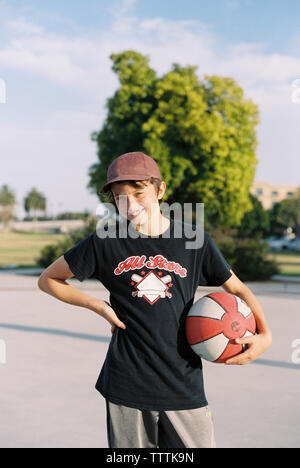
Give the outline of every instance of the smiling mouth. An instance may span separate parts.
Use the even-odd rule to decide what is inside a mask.
[[[138,217],[144,210],[143,208],[142,210],[141,210],[138,212],[134,214],[132,214],[128,216],[130,219],[134,219]]]

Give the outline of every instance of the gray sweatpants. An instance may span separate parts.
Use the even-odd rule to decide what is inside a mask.
[[[157,447],[164,448],[216,448],[213,425],[211,412],[209,406],[195,409],[171,411],[159,411],[141,410],[121,405],[114,404],[106,399],[107,423],[107,435],[109,448],[153,448]]]

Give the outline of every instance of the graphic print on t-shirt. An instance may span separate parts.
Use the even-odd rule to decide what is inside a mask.
[[[168,261],[166,258],[160,255],[151,256],[147,262],[144,254],[143,256],[137,256],[129,257],[122,261],[114,271],[114,275],[119,275],[130,270],[142,270],[139,274],[133,273],[131,277],[131,284],[135,289],[132,293],[132,297],[143,298],[152,305],[162,298],[172,298],[172,293],[168,290],[173,287],[172,276],[169,274],[165,274],[161,271],[154,271],[146,272],[145,267],[152,270],[164,270],[167,272],[173,272],[183,278],[187,276],[187,270],[177,263]]]

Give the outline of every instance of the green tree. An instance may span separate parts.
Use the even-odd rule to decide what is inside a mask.
[[[38,214],[37,216],[38,211],[46,212],[46,199],[42,193],[38,191],[34,186],[29,193],[25,196],[24,201],[24,210],[29,214],[32,210],[34,219],[35,226],[36,225],[37,219]]]
[[[232,78],[205,75],[201,82],[196,73],[197,67],[192,66],[182,67],[178,64],[173,64],[172,70],[159,78],[148,63],[148,58],[134,51],[125,51],[124,53],[112,55],[113,71],[118,75],[121,86],[107,104],[108,114],[100,133],[94,132],[91,137],[98,145],[98,162],[89,169],[90,181],[88,185],[95,193],[105,181],[108,165],[120,154],[131,151],[144,151],[157,161],[167,185],[167,201],[192,202],[201,202],[205,204],[205,217],[213,225],[220,225],[230,227],[240,225],[244,215],[252,206],[249,197],[250,189],[254,178],[257,161],[255,154],[257,144],[255,127],[258,123],[258,108],[252,101],[245,98],[243,91]]]
[[[204,81],[200,83],[196,75],[196,67],[182,68],[175,63],[172,71],[163,77],[157,84],[158,108],[143,127],[148,133],[145,142],[145,149],[158,160],[163,169],[169,164],[166,180],[171,184],[169,193],[171,201],[194,202],[201,202],[205,204],[206,217],[212,224],[230,227],[239,225],[245,212],[251,208],[249,194],[255,173],[256,158],[255,151],[257,145],[255,127],[258,122],[258,108],[250,101],[245,100],[243,91],[232,78],[210,77],[206,75]]]
[[[272,206],[273,207],[267,210],[267,211],[269,218],[269,228],[268,235],[270,236],[281,237],[284,233],[285,230],[287,226],[283,223],[279,221],[278,212],[279,214],[280,207],[280,203],[276,203]]]
[[[256,196],[250,194],[250,198],[252,205],[252,209],[244,214],[241,224],[238,229],[238,238],[252,238],[258,236],[263,237],[267,237],[269,230],[269,217],[268,212],[264,209],[262,204]]]
[[[3,224],[3,230],[8,232],[9,228],[9,224],[12,219],[14,219],[14,215],[13,213],[16,202],[16,198],[14,192],[7,186],[9,185],[3,185],[0,190],[0,205],[1,209],[0,214],[0,219]]]
[[[112,54],[110,57],[113,62],[112,70],[118,75],[121,85],[112,97],[107,102],[106,107],[108,112],[103,128],[98,132],[93,132],[91,137],[93,141],[97,142],[98,150],[98,162],[90,167],[89,172],[90,180],[88,185],[96,194],[100,187],[106,180],[106,175],[108,167],[113,159],[124,153],[134,151],[140,151],[144,150],[143,142],[144,138],[142,127],[152,113],[156,104],[156,100],[154,94],[156,75],[155,71],[150,68],[148,64],[148,58],[132,50],[119,54]]]
[[[300,188],[298,188],[298,191],[291,197],[285,199],[280,202],[278,210],[277,221],[286,227],[286,228],[291,227],[296,235],[300,237]]]

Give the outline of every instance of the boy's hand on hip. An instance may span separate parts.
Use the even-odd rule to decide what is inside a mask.
[[[94,310],[106,320],[111,324],[111,333],[113,333],[117,327],[124,329],[126,329],[126,325],[121,321],[120,321],[115,312],[108,302],[106,301],[99,301],[94,309]]]
[[[270,332],[266,332],[235,340],[236,343],[244,345],[247,345],[247,350],[232,358],[226,361],[225,364],[230,365],[244,365],[249,363],[255,360],[268,349],[271,345],[272,341],[272,337]]]

